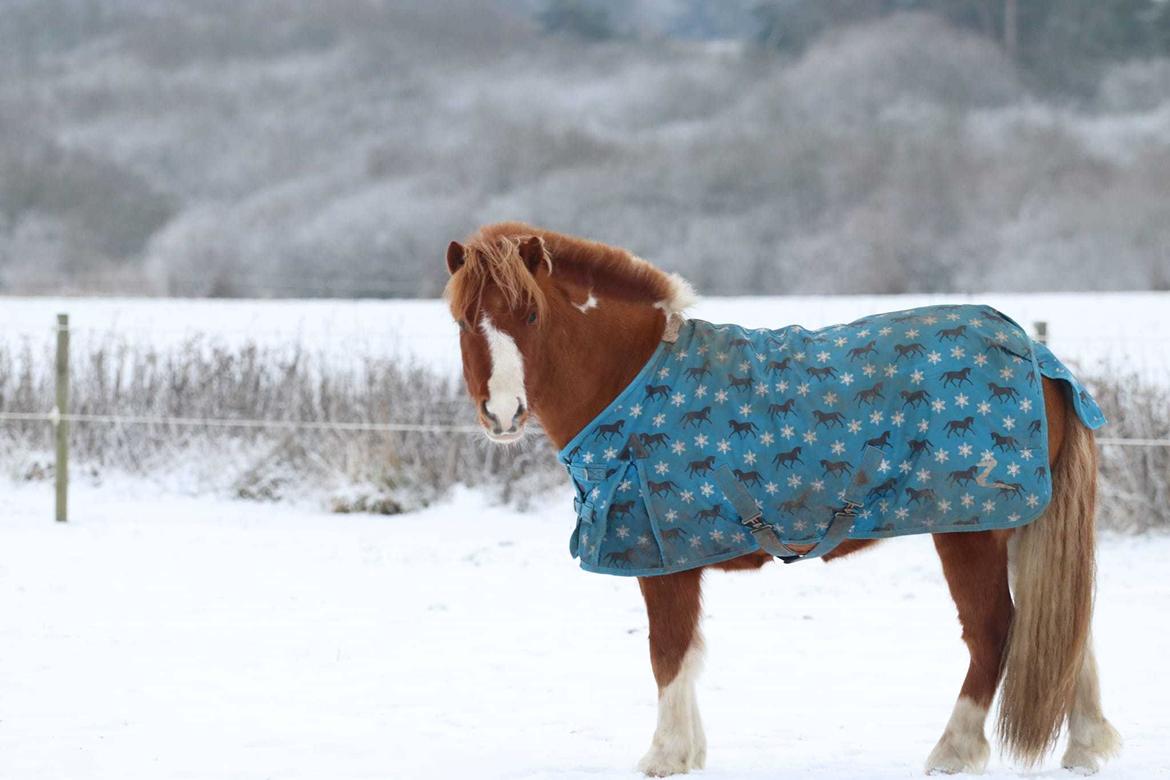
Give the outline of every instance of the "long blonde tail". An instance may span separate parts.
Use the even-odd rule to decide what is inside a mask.
[[[1013,557],[1015,612],[1006,650],[998,718],[998,734],[1007,752],[1026,765],[1036,764],[1051,749],[1071,709],[1090,631],[1095,579],[1094,526],[1097,471],[1097,451],[1093,435],[1069,409],[1063,448],[1053,468],[1053,498],[1043,516],[1018,532]]]

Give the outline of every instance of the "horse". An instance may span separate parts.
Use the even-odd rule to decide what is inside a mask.
[[[1097,452],[1093,433],[1075,413],[1069,383],[1043,376],[1042,386],[1053,497],[1041,517],[1019,528],[932,535],[969,653],[969,664],[951,716],[925,764],[929,772],[981,772],[991,753],[984,727],[993,698],[1000,691],[997,735],[1008,753],[1028,766],[1036,764],[1049,752],[1065,723],[1070,738],[1061,765],[1088,773],[1119,749],[1120,737],[1102,713],[1097,668],[1090,638],[1094,572],[1094,507],[1096,498]],[[503,445],[519,440],[534,415],[555,447],[563,449],[630,384],[697,297],[689,283],[620,248],[515,222],[484,226],[462,242],[452,241],[445,252],[449,280],[444,294],[458,328],[465,384],[487,438]],[[700,630],[702,581],[705,569],[758,570],[774,558],[762,550],[704,567],[638,579],[648,616],[650,665],[658,688],[658,723],[647,752],[637,766],[648,776],[666,776],[705,767],[708,748],[695,696],[695,683],[704,649]],[[832,564],[878,544],[874,539],[847,539],[823,557]],[[940,334],[950,341],[968,337],[957,327]],[[888,441],[878,437],[871,444],[884,449]],[[960,435],[965,422],[953,423]]]

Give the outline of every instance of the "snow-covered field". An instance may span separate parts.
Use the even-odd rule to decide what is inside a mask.
[[[223,301],[152,299],[52,298],[0,298],[0,339],[48,340],[58,312],[68,312],[77,342],[114,337],[136,344],[165,345],[208,336],[225,343],[254,342],[276,346],[296,343],[328,353],[409,356],[441,370],[454,373],[459,369],[458,334],[443,303],[436,300],[380,301]],[[1128,366],[1158,381],[1170,380],[1170,293],[1062,293],[1016,294],[993,293],[972,295],[824,296],[705,298],[693,311],[694,316],[718,322],[735,322],[751,327],[774,327],[796,323],[812,328],[852,320],[871,313],[948,302],[983,302],[997,307],[1029,329],[1036,320],[1049,322],[1050,344],[1059,357],[1089,370],[1105,362]]]
[[[486,506],[482,494],[464,490],[426,511],[393,517],[327,514],[317,508],[162,495],[156,486],[108,483],[74,484],[69,525],[53,524],[49,484],[0,485],[0,780],[76,778],[604,778],[629,777],[654,728],[655,701],[641,600],[633,581],[581,573],[569,558],[570,496],[557,495],[533,514]],[[832,566],[812,563],[709,578],[706,601],[709,662],[699,690],[711,748],[707,778],[914,778],[949,714],[968,661],[930,540],[915,537]],[[456,331],[440,301],[208,301],[0,298],[0,343],[49,346],[56,312],[71,313],[75,344],[112,339],[164,348],[195,338],[229,344],[300,345],[344,361],[350,355],[407,356],[446,373],[459,369]],[[1101,775],[1108,778],[1170,777],[1170,685],[1159,669],[1170,647],[1162,622],[1170,610],[1170,537],[1103,539],[1096,631],[1108,712],[1127,740],[1125,753]],[[1045,319],[1056,353],[1086,369],[1109,359],[1170,382],[1170,293],[1093,295],[980,295],[1027,326]],[[967,298],[959,296],[709,299],[696,308],[695,316],[759,327],[798,322],[813,328],[879,311]],[[993,758],[991,777],[1019,777],[1022,773]],[[1038,776],[1061,777],[1054,758]]]
[[[532,515],[484,506],[481,495],[467,491],[427,511],[395,517],[335,516],[296,507],[136,494],[130,486],[76,489],[71,523],[53,524],[47,485],[0,489],[0,779],[173,778],[396,778],[629,778],[654,729],[655,693],[647,659],[646,622],[635,582],[579,572],[567,554],[571,512],[565,495]],[[911,537],[837,564],[774,565],[757,574],[710,575],[706,596],[708,663],[698,691],[711,745],[707,778],[913,778],[941,731],[968,663],[954,612],[928,538]],[[1096,630],[1107,711],[1126,739],[1125,751],[1100,776],[1145,780],[1170,774],[1165,660],[1170,652],[1164,617],[1170,612],[1170,538],[1106,538],[1102,541]],[[1053,758],[1040,773],[1022,773],[993,757],[990,777],[1066,777]]]

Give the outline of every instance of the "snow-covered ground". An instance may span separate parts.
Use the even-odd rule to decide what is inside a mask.
[[[343,357],[354,353],[412,357],[442,371],[456,373],[460,367],[457,332],[442,301],[435,300],[357,301],[294,301],[68,298],[0,298],[0,340],[27,339],[48,342],[57,312],[69,312],[76,342],[114,337],[136,344],[166,345],[206,336],[227,344],[251,341],[276,347],[295,343]],[[991,293],[972,295],[820,296],[711,298],[702,300],[692,315],[717,322],[734,322],[751,327],[776,327],[794,323],[813,328],[848,321],[873,313],[946,302],[981,302],[996,306],[1030,330],[1036,320],[1049,323],[1050,345],[1060,358],[1089,370],[1106,361],[1129,367],[1159,381],[1170,381],[1170,293],[1059,293],[1013,294]]]
[[[53,524],[47,485],[0,488],[0,779],[171,778],[397,778],[629,778],[653,731],[655,693],[646,651],[646,622],[635,582],[579,572],[566,553],[571,523],[567,495],[530,515],[485,506],[480,494],[468,491],[426,511],[397,517],[337,516],[295,507],[160,496],[128,487],[75,490],[70,524]],[[711,574],[706,595],[708,663],[698,691],[711,745],[707,778],[913,778],[941,731],[968,663],[953,609],[928,538],[895,540],[845,563],[767,567],[761,574]],[[1170,538],[1106,538],[1102,541],[1096,630],[1107,711],[1126,739],[1125,753],[1102,772],[1102,778],[1156,778],[1170,774],[1167,676]],[[1025,775],[993,757],[990,777]],[[1035,777],[1066,777],[1052,758]]]

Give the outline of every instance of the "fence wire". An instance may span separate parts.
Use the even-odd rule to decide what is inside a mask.
[[[212,427],[254,429],[282,429],[320,431],[388,433],[401,432],[444,434],[458,434],[479,433],[483,430],[480,426],[467,424],[427,423],[420,424],[398,422],[376,423],[329,421],[178,417],[105,414],[60,414],[55,411],[36,413],[0,412],[0,422],[29,422],[144,425],[187,427]],[[1133,438],[1097,437],[1097,444],[1104,446],[1154,447],[1170,447],[1170,438]]]
[[[98,414],[61,414],[53,411],[45,413],[0,413],[0,421],[49,422],[143,425],[151,425],[185,427],[209,427],[267,429],[285,429],[327,431],[448,433],[476,433],[482,431],[480,426],[461,424],[373,423],[330,421],[241,419],[237,418],[208,418]]]

